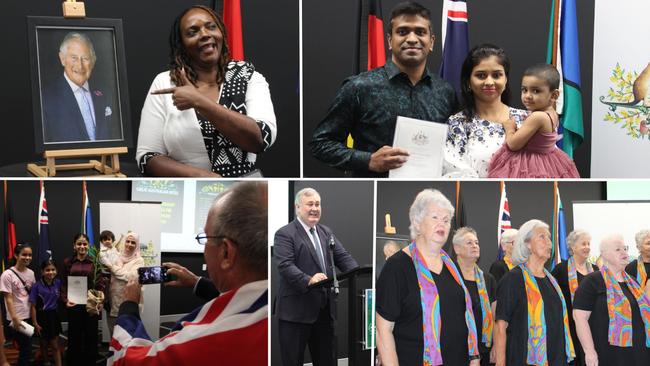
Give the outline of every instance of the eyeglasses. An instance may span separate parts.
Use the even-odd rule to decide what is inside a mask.
[[[446,217],[440,218],[436,215],[434,215],[431,217],[435,222],[440,223],[442,223],[446,225],[449,225],[451,220],[449,217]]]
[[[200,245],[204,245],[209,241],[207,240],[211,238],[214,239],[223,239],[227,237],[223,236],[210,236],[203,232],[196,235],[195,239]]]

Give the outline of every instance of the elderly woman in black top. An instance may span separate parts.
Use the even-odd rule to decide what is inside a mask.
[[[584,353],[578,339],[572,314],[573,308],[573,300],[578,286],[587,275],[599,268],[589,262],[591,236],[587,231],[577,229],[571,232],[566,239],[570,258],[556,265],[552,272],[562,290],[569,314],[569,324],[572,338],[576,353],[575,365],[580,366],[584,365]]]
[[[624,269],[630,259],[622,235],[609,235],[600,242],[600,253],[603,263],[599,271],[594,272],[585,277],[575,294],[573,306],[573,313],[577,333],[585,353],[585,362],[587,366],[603,365],[612,366],[647,366],[650,361],[650,310],[649,287],[644,291],[632,276],[626,273]]]
[[[411,237],[413,241],[410,245],[389,258],[383,268],[376,285],[377,299],[376,307],[377,317],[377,347],[384,365],[465,365],[478,366],[480,358],[475,320],[470,296],[457,267],[442,248],[447,239],[454,208],[446,197],[436,190],[427,189],[418,194],[409,211]]]
[[[494,344],[497,366],[530,365],[567,366],[573,359],[575,354],[569,330],[567,309],[560,287],[544,266],[551,253],[551,244],[549,226],[540,220],[530,220],[521,226],[514,246],[512,259],[517,266],[507,273],[499,284],[497,299],[496,320],[494,336]]]
[[[511,259],[514,242],[518,234],[518,230],[513,228],[505,230],[501,235],[500,242],[501,249],[503,252],[503,258],[493,262],[491,266],[489,271],[498,283],[504,275],[514,267]]]
[[[643,229],[635,234],[635,240],[639,255],[636,259],[629,263],[626,267],[626,272],[635,279],[640,284],[642,288],[646,288],[650,270],[650,230]]]
[[[487,366],[494,362],[494,359],[490,357],[490,351],[492,347],[493,329],[494,323],[494,308],[496,304],[496,291],[497,285],[495,279],[491,274],[483,272],[477,264],[480,254],[480,246],[476,231],[469,227],[461,227],[454,234],[452,241],[457,265],[462,274],[463,280],[469,292],[472,302],[472,306],[475,318],[481,361],[481,366]]]

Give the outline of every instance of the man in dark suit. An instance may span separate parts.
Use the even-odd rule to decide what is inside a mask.
[[[60,46],[59,57],[64,72],[54,83],[44,88],[42,96],[44,143],[89,141],[122,139],[119,115],[119,110],[115,107],[112,95],[112,91],[106,88],[90,87],[89,80],[96,62],[96,54],[92,43],[88,37],[82,33],[72,32],[66,35]]]
[[[320,195],[313,188],[304,188],[297,193],[295,199],[296,219],[276,232],[274,240],[274,251],[280,275],[276,309],[279,319],[279,333],[281,353],[284,366],[302,366],[305,348],[308,344],[314,366],[331,366],[334,362],[334,321],[336,317],[336,306],[335,297],[329,288],[308,289],[308,286],[332,277],[334,266],[345,272],[358,267],[357,263],[352,257],[334,237],[331,230],[326,226],[318,224],[321,216]],[[335,263],[332,263],[329,254],[330,249],[333,253]],[[334,249],[328,247],[332,239],[334,243]]]

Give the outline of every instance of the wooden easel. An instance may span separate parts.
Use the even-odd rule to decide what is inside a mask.
[[[127,176],[120,172],[119,154],[127,153],[127,147],[112,147],[110,148],[99,148],[58,150],[44,151],[44,157],[46,160],[46,165],[38,165],[34,163],[27,164],[27,170],[32,174],[39,177],[52,177],[56,176],[57,170],[61,171],[74,170],[94,170],[98,172],[103,176],[124,177]],[[94,160],[90,160],[86,163],[60,164],[56,165],[56,159],[61,159],[84,158],[91,156],[100,156],[102,161]]]

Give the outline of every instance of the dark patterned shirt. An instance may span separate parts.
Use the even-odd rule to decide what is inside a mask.
[[[412,85],[407,75],[401,71],[389,60],[384,66],[346,79],[325,116],[315,130],[310,145],[312,154],[318,159],[335,168],[353,171],[355,176],[376,177],[388,176],[386,172],[382,174],[369,171],[368,166],[371,154],[384,145],[392,146],[397,116],[407,117],[441,123],[446,123],[448,117],[458,109],[454,90],[447,82],[432,74],[426,69],[421,79],[416,85]],[[348,149],[345,144],[348,133],[354,138],[354,149]]]

